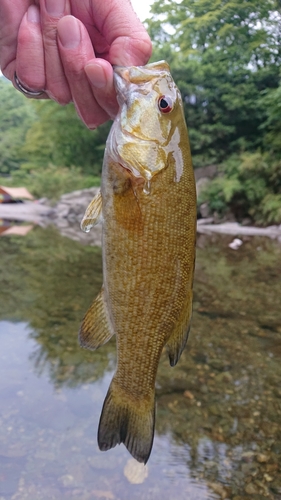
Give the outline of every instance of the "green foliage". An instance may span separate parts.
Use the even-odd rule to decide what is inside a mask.
[[[23,95],[16,91],[6,79],[0,77],[0,175],[13,174],[18,168],[28,172],[45,169],[48,164],[62,165],[66,167],[79,167],[82,173],[88,176],[95,176],[100,175],[106,139],[110,128],[110,122],[93,131],[88,130],[78,117],[73,105],[62,107],[51,101],[34,101],[26,99]]]
[[[266,121],[262,124],[261,128],[265,133],[263,142],[265,149],[269,150],[275,155],[281,158],[281,82],[280,80],[279,85],[275,90],[267,89],[263,94],[262,101],[267,117]]]
[[[14,90],[10,83],[3,78],[0,78],[0,174],[7,174],[19,169],[24,157],[21,150],[24,143],[26,133],[35,117],[33,109],[30,105],[30,102],[22,95]]]
[[[33,105],[37,114],[37,119],[28,131],[25,144],[23,148],[23,153],[28,158],[28,162],[23,163],[22,167],[27,171],[44,168],[49,163],[70,167],[73,165],[80,167],[82,172],[88,175],[100,175],[106,138],[110,127],[108,123],[93,131],[88,130],[78,117],[73,105],[62,107],[56,103],[51,101],[34,101]]]
[[[87,175],[83,174],[79,168],[73,166],[69,168],[63,167],[57,167],[51,164],[47,168],[34,170],[31,174],[21,169],[14,173],[13,177],[9,179],[5,178],[0,179],[0,184],[3,184],[7,186],[17,186],[22,185],[26,186],[33,195],[37,198],[46,197],[51,200],[54,201],[58,200],[61,195],[75,190],[88,188],[100,185],[100,177]]]
[[[245,217],[250,217],[259,224],[281,224],[281,160],[272,161],[270,155],[265,153],[256,152],[251,154],[247,153],[240,156],[233,156],[221,166],[221,175],[212,181],[200,196],[199,204],[208,199],[211,210],[216,211],[219,215],[224,215],[229,208],[239,220]]]
[[[170,62],[172,71],[184,98],[186,116],[188,124],[195,167],[224,161],[228,156],[247,150],[252,152],[263,145],[263,132],[261,128],[267,117],[267,111],[261,99],[263,90],[275,89],[278,85],[278,78],[281,56],[280,29],[281,16],[276,0],[266,0],[259,2],[244,0],[181,0],[167,1],[157,0],[152,7],[154,17],[149,22],[149,29],[155,43],[157,56],[162,55]]]
[[[280,223],[281,133],[281,89],[280,82],[281,42],[281,5],[277,0],[265,0],[258,2],[251,0],[158,0],[152,5],[153,18],[147,22],[156,48],[155,57],[164,57],[170,63],[173,75],[182,93],[189,131],[194,167],[219,164],[220,174],[200,196],[199,202],[208,201],[211,209],[221,215],[231,210],[240,221],[244,217],[250,217],[259,224]]]
[[[100,183],[100,175],[106,138],[110,127],[109,122],[95,131],[89,131],[77,116],[73,105],[62,107],[52,101],[32,101],[27,99],[13,88],[4,78],[0,78],[0,175],[8,175],[13,177],[2,177],[1,184],[15,186],[24,185],[37,197],[47,197],[55,201],[61,194],[77,189],[87,188]],[[53,165],[62,165],[59,167]]]
[[[257,214],[256,219],[258,223],[262,223],[266,221],[266,222],[270,224],[281,223],[281,194],[268,193],[264,198],[261,203],[259,212]]]

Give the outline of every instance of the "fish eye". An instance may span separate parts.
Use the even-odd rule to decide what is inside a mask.
[[[169,113],[173,108],[173,102],[171,98],[171,97],[163,95],[158,99],[158,104],[159,110],[163,113]]]

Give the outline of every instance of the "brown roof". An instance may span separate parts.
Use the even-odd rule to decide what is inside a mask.
[[[19,188],[10,187],[0,186],[0,188],[13,198],[18,199],[25,199],[34,200],[34,198],[28,190],[24,187],[17,187]]]

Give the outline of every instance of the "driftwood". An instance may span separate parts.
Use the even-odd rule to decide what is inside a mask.
[[[242,226],[236,222],[228,222],[220,224],[216,224],[204,223],[204,219],[198,220],[197,228],[197,232],[205,234],[215,233],[226,234],[236,236],[266,236],[272,238],[277,238],[281,240],[281,226],[271,226],[264,228],[255,227],[251,226]]]
[[[53,213],[53,209],[47,206],[34,202],[26,202],[22,203],[4,203],[0,204],[0,219],[10,220],[15,221],[21,221],[32,222],[38,224],[42,222],[43,218],[48,217]]]

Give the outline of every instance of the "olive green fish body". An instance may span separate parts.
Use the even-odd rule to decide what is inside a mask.
[[[126,69],[120,70],[121,76],[125,80],[129,96],[124,94],[124,84],[117,81],[117,92],[121,92],[121,113],[111,132],[107,143],[102,176],[101,200],[103,221],[103,260],[104,290],[84,320],[80,334],[81,344],[94,349],[102,344],[115,332],[117,340],[117,368],[105,401],[99,427],[98,438],[100,449],[105,450],[123,442],[134,457],[143,463],[148,460],[152,446],[154,430],[154,406],[155,380],[160,356],[165,345],[167,345],[171,366],[176,365],[187,339],[192,308],[192,287],[195,255],[196,205],[195,185],[187,133],[180,96],[170,76],[166,63],[157,63],[141,68]],[[145,108],[142,99],[149,103],[147,108],[161,123],[157,130],[158,136],[150,138],[156,126],[154,118],[148,124],[149,117],[140,124]],[[139,92],[138,86],[139,78],[138,69],[141,73],[141,92],[135,100],[131,97],[130,84],[135,92]],[[128,130],[127,123],[134,115],[131,111],[135,104],[136,123]],[[173,108],[163,114],[161,109],[168,102]],[[155,164],[149,167],[149,148]],[[132,153],[130,140],[134,131]],[[149,138],[144,137],[147,124]],[[166,100],[158,104],[161,97],[165,96]],[[100,309],[97,314],[97,302]],[[93,327],[97,323],[102,326]]]

